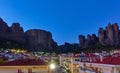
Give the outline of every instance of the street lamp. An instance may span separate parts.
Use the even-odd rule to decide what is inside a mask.
[[[56,68],[55,64],[53,63],[50,64],[50,69],[53,70]]]
[[[50,70],[49,68],[48,73],[55,73],[54,70],[55,72],[56,65],[53,63],[52,62],[49,66]]]

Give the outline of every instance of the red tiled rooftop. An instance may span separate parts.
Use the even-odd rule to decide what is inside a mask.
[[[120,57],[119,56],[117,57],[108,57],[103,59],[103,61],[98,60],[91,62],[94,63],[106,64],[119,65],[120,65]]]
[[[120,53],[115,53],[112,55],[113,57],[120,56]]]
[[[46,65],[46,63],[44,61],[35,59],[17,59],[19,60],[9,61],[11,62],[6,62],[2,64],[0,64],[0,66],[18,66],[31,65]]]

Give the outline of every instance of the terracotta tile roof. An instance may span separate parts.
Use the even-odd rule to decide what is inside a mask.
[[[103,61],[98,60],[94,61],[91,62],[94,63],[106,64],[119,65],[120,65],[120,56],[116,57],[108,57],[103,59]]]
[[[46,65],[46,63],[44,61],[35,59],[17,59],[19,60],[9,61],[11,62],[6,62],[2,64],[0,64],[0,66],[18,66],[31,65]]]
[[[120,56],[120,53],[115,53],[112,55],[113,57]]]

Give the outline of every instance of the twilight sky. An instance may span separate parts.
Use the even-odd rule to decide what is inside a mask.
[[[24,29],[25,31],[29,29],[41,29],[46,30],[51,32],[53,36],[53,39],[59,44],[64,44],[64,42],[74,43],[78,43],[78,35],[81,34],[85,35],[95,33],[97,36],[98,28],[101,27],[105,27],[109,22],[111,23],[115,23],[116,21],[119,25],[120,23],[120,0],[0,0],[0,16],[10,27],[13,22],[19,22]]]

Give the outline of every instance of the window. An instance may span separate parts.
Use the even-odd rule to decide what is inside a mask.
[[[75,61],[81,61],[79,59],[75,59]]]

